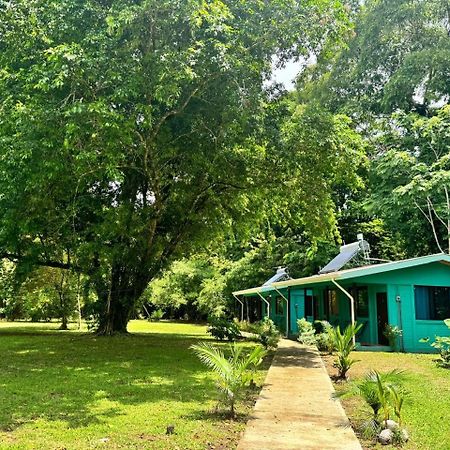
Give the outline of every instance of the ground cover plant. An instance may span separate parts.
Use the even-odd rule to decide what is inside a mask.
[[[429,354],[411,354],[380,352],[358,352],[350,355],[358,359],[358,363],[352,369],[352,378],[355,383],[362,381],[369,371],[375,369],[381,373],[385,373],[399,368],[403,371],[401,379],[401,384],[407,393],[404,399],[401,415],[403,424],[409,432],[410,440],[401,447],[406,450],[445,450],[449,449],[450,423],[448,413],[450,409],[450,371],[435,365],[433,361],[437,355]],[[342,398],[343,406],[353,426],[360,429],[371,409],[361,397]],[[392,446],[382,446],[360,436],[364,448],[395,448]],[[333,361],[332,356],[323,356],[330,376],[334,374]],[[338,393],[348,389],[348,385],[344,385],[337,383],[335,387]]]
[[[24,449],[51,448],[90,449],[94,448],[159,449],[187,448],[191,449],[234,448],[252,405],[250,401],[237,404],[237,419],[232,421],[212,412],[217,400],[217,391],[213,374],[205,368],[189,347],[199,342],[214,342],[214,346],[226,348],[228,344],[217,343],[206,335],[206,326],[164,322],[132,321],[129,327],[130,335],[107,338],[71,331],[58,331],[59,324],[0,323],[1,380],[0,399],[0,448]],[[255,370],[255,381],[260,385],[264,376],[264,369]],[[239,342],[249,353],[256,344],[248,342]],[[166,435],[166,427],[174,425],[174,434]]]

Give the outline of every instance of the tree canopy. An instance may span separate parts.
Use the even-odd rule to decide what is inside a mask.
[[[2,272],[5,282],[3,310],[19,310],[29,292],[51,292],[45,287],[62,280],[67,289],[54,313],[63,319],[74,307],[73,292],[77,292],[77,308],[96,319],[99,334],[124,333],[128,321],[146,301],[195,318],[226,309],[233,288],[263,283],[278,265],[288,265],[293,277],[314,274],[336,251],[338,245],[352,240],[362,230],[374,249],[373,257],[389,259],[450,250],[449,34],[450,10],[447,0],[369,0],[364,2],[325,0],[132,0],[79,1],[75,0],[0,1],[0,255],[6,260]],[[301,67],[294,92],[289,93],[272,81],[273,69],[294,59]],[[15,304],[13,292],[18,280],[25,280]],[[79,307],[81,284],[86,306]]]
[[[337,40],[348,27],[344,6],[336,1],[224,1],[159,0],[127,1],[26,0],[3,3],[0,14],[0,91],[4,93],[0,113],[1,172],[0,191],[1,254],[26,268],[38,265],[74,270],[86,275],[98,297],[99,333],[124,332],[132,310],[149,282],[172,260],[206,244],[227,230],[248,229],[264,215],[264,201],[283,184],[279,178],[291,158],[281,147],[270,145],[263,126],[270,94],[263,83],[270,78],[273,54],[281,61],[319,51],[327,40]]]

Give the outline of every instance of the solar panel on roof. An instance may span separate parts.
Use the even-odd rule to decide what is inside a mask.
[[[362,250],[361,243],[366,241],[359,241],[351,244],[345,245],[340,248],[340,253],[324,267],[319,271],[319,274],[334,272],[339,270],[351,260]]]
[[[265,282],[262,286],[270,286],[272,283],[283,280],[284,279],[288,279],[290,278],[286,270],[286,268],[278,268],[276,273],[270,279]]]

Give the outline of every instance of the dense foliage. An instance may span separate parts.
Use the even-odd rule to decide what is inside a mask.
[[[288,0],[267,2],[235,0],[141,0],[131,1],[19,0],[0,4],[0,256],[13,263],[2,267],[2,314],[10,318],[37,318],[34,305],[55,304],[40,317],[90,316],[100,333],[124,332],[130,317],[162,310],[165,317],[201,320],[233,310],[232,290],[263,284],[278,265],[288,266],[292,276],[312,275],[332,257],[341,243],[353,241],[358,231],[371,243],[373,257],[388,260],[450,251],[450,80],[448,74],[450,18],[447,0],[370,0],[366,1]],[[273,70],[294,58],[300,63],[295,92],[288,93],[271,79]],[[64,278],[64,297],[56,293],[53,273]]]
[[[3,94],[0,112],[1,177],[0,186],[0,241],[1,255],[25,266],[48,266],[74,270],[87,276],[97,299],[98,332],[105,334],[124,332],[138,300],[148,284],[170,261],[207,245],[213,239],[231,232],[247,233],[265,216],[265,201],[284,187],[286,165],[293,155],[286,155],[284,147],[272,146],[263,126],[272,109],[265,107],[272,93],[263,84],[270,78],[273,54],[281,64],[289,58],[320,51],[326,39],[336,40],[348,25],[343,5],[334,1],[218,1],[158,0],[87,2],[67,0],[0,2],[0,90]],[[323,207],[312,200],[311,210]],[[299,193],[299,204],[308,203]]]

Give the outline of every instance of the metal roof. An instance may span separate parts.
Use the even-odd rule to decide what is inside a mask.
[[[328,282],[332,280],[342,280],[356,278],[396,270],[409,268],[436,262],[440,262],[445,264],[450,265],[450,255],[442,253],[440,254],[431,255],[404,260],[354,268],[350,269],[306,277],[273,283],[269,286],[252,288],[233,292],[234,295],[246,295],[266,292],[275,289],[279,289],[291,286],[295,286],[312,284]]]

